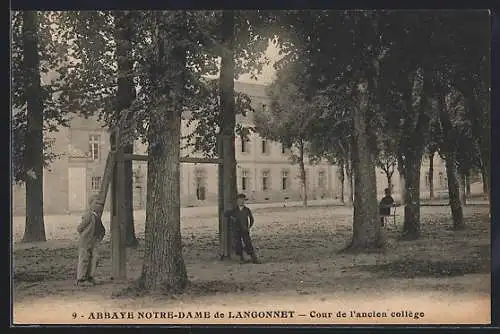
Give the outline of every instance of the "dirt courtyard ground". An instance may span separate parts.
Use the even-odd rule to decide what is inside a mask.
[[[422,236],[418,241],[400,241],[398,237],[402,222],[402,210],[398,211],[397,225],[384,228],[391,245],[384,254],[337,254],[352,236],[352,209],[338,206],[301,208],[264,208],[255,210],[256,224],[251,233],[262,259],[262,264],[240,264],[235,261],[219,261],[218,256],[217,219],[215,215],[185,216],[182,220],[184,255],[190,282],[187,292],[180,296],[132,296],[121,293],[130,282],[110,282],[111,263],[109,238],[100,247],[101,258],[98,270],[99,286],[78,289],[73,285],[77,258],[75,227],[79,220],[78,216],[47,222],[49,241],[42,244],[14,244],[13,311],[14,323],[93,323],[173,323],[279,323],[283,324],[386,323],[415,324],[448,323],[490,323],[490,224],[487,205],[471,205],[464,208],[467,230],[451,231],[451,210],[446,206],[425,206],[421,208]],[[140,242],[139,248],[127,250],[127,270],[130,281],[137,278],[141,271],[143,248],[144,216],[137,215],[136,229]],[[24,228],[22,220],[15,220],[13,239],[19,241]],[[266,318],[265,311],[290,311],[287,318]],[[210,312],[209,317],[189,318],[196,312]],[[216,311],[226,316],[217,317]]]

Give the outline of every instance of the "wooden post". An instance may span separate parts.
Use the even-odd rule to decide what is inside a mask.
[[[126,260],[125,237],[124,219],[126,214],[124,205],[125,197],[125,169],[123,149],[119,148],[119,138],[116,134],[112,134],[111,139],[111,149],[117,151],[113,172],[111,188],[111,206],[111,221],[112,273],[112,278],[115,280],[122,280],[126,279]]]
[[[232,232],[227,220],[224,217],[225,206],[224,199],[224,176],[222,144],[222,136],[220,133],[217,144],[219,158],[182,157],[180,159],[180,163],[203,163],[218,164],[218,205],[219,239],[219,255],[221,259],[230,258],[232,250]],[[129,160],[148,161],[149,157],[145,155],[125,153],[118,151],[116,154],[116,161],[115,175],[122,175],[120,164],[120,161]],[[121,182],[115,181],[116,185],[113,191],[113,196],[117,197],[122,191],[119,186]],[[115,208],[121,208],[120,199],[116,199],[111,203],[116,203]],[[122,209],[118,209],[117,215],[119,215]],[[125,217],[118,219],[124,222]]]

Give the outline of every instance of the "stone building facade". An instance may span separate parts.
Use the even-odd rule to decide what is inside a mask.
[[[57,132],[48,134],[52,142],[52,151],[59,156],[44,172],[44,208],[46,214],[61,214],[79,212],[85,209],[88,198],[99,190],[109,149],[109,133],[96,119],[74,116],[69,127],[61,129]],[[298,201],[303,197],[298,165],[291,163],[290,152],[278,143],[265,140],[253,133],[245,143],[240,138],[236,137],[237,183],[238,191],[245,193],[251,202],[281,202],[286,198],[290,201]],[[217,204],[218,181],[217,165],[213,164],[192,164],[182,163],[181,168],[181,206],[213,206]],[[335,199],[340,197],[341,185],[338,167],[324,162],[313,164],[306,161],[307,189],[309,199]],[[134,161],[134,208],[144,210],[146,202],[147,166],[145,162]],[[235,82],[235,90],[248,94],[256,111],[267,106],[268,102],[264,85]],[[13,212],[17,215],[24,214],[25,209],[24,185],[13,185]],[[435,164],[434,182],[436,191],[446,188],[445,171],[441,159],[436,157]],[[377,191],[380,196],[388,183],[382,171],[377,171]],[[236,121],[241,124],[252,125],[252,115],[239,116]],[[428,162],[424,161],[422,172],[422,191],[425,191],[428,181],[425,173]],[[396,194],[400,186],[399,176],[396,170],[392,180]],[[135,153],[145,153],[146,147],[137,141],[135,145]],[[182,131],[184,135],[190,132],[186,121],[182,121]],[[181,155],[197,156],[185,147]],[[348,194],[348,188],[344,186],[344,193]],[[105,207],[109,209],[108,199]]]

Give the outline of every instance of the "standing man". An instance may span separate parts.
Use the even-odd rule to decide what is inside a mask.
[[[394,205],[394,200],[391,195],[391,189],[387,187],[384,191],[386,196],[382,198],[379,204],[379,213],[381,217],[381,225],[383,228],[385,221],[385,217],[387,217],[391,215],[390,211],[391,209]]]
[[[82,221],[77,228],[77,232],[79,233],[78,250],[77,285],[89,284],[94,286],[95,284],[94,276],[97,264],[97,253],[96,248],[97,244],[103,240],[105,233],[105,229],[102,223],[101,218],[103,207],[103,203],[99,202],[97,196],[92,196],[89,202],[89,208],[82,217]]]
[[[237,206],[232,210],[226,212],[224,217],[228,218],[233,227],[234,246],[236,254],[240,256],[241,263],[245,263],[244,250],[251,258],[253,263],[260,263],[255,253],[249,233],[249,229],[254,225],[254,218],[249,208],[245,205],[246,197],[243,193],[237,196]]]

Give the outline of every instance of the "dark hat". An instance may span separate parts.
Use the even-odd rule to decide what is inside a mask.
[[[242,193],[241,193],[237,195],[237,198],[240,199],[240,198],[243,199],[247,199],[246,195]]]

